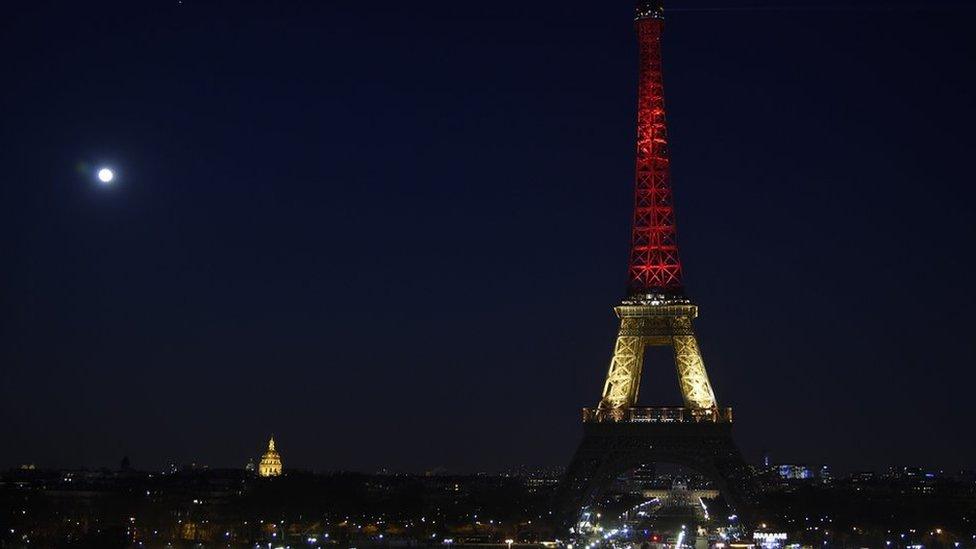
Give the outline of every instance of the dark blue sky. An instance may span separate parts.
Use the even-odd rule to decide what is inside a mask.
[[[269,433],[276,434],[287,466],[327,469],[473,470],[567,463],[581,434],[577,410],[598,400],[617,324],[611,309],[624,293],[632,191],[636,64],[631,2],[203,2],[22,2],[0,17],[0,251],[0,415],[0,465],[114,466],[127,454],[135,467],[158,467],[170,460],[237,467],[259,453]],[[826,462],[844,470],[905,463],[952,467],[974,465],[971,396],[975,385],[973,176],[976,44],[971,7],[927,2],[901,7],[843,2],[795,4],[827,9],[694,10],[757,5],[673,0],[665,37],[665,71],[680,244],[689,294],[701,305],[698,335],[719,401],[736,408],[738,442],[751,460],[768,449],[778,461]],[[644,404],[678,403],[677,381],[668,354],[654,351],[644,373]],[[93,172],[104,163],[117,169],[117,184],[100,189]]]

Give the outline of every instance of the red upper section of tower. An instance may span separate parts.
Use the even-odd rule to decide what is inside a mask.
[[[662,73],[661,42],[663,23],[660,0],[638,2],[636,26],[639,48],[639,70],[637,128],[635,203],[628,279],[629,296],[653,293],[679,295],[683,293],[671,188]]]

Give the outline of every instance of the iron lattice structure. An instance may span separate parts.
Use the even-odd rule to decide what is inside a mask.
[[[697,422],[616,422],[584,424],[584,437],[576,452],[560,487],[560,520],[566,526],[574,525],[579,519],[580,511],[589,505],[623,473],[650,463],[671,463],[683,465],[708,478],[739,516],[742,523],[749,524],[752,520],[750,509],[757,496],[750,468],[744,461],[732,438],[730,422],[701,421]]]
[[[654,3],[645,3],[639,9],[636,26],[639,49],[635,202],[629,263],[629,295],[639,295],[648,293],[678,295],[682,294],[682,273],[678,250],[670,176],[670,166],[664,96],[661,44],[663,17],[661,11],[655,8]]]
[[[674,207],[672,198],[661,57],[663,22],[662,0],[638,0],[635,23],[639,47],[639,73],[635,197],[627,297],[614,310],[621,321],[599,406],[583,410],[584,437],[568,469],[559,496],[565,519],[569,522],[620,474],[637,465],[661,461],[689,466],[711,479],[740,514],[747,513],[754,494],[749,471],[731,437],[732,408],[719,408],[692,325],[699,308],[685,297],[676,236]],[[685,408],[636,408],[643,367],[644,353],[647,346],[671,346]]]
[[[673,303],[620,305],[614,309],[621,321],[608,374],[604,385],[600,408],[611,410],[625,410],[634,406],[637,402],[643,366],[645,348],[651,345],[672,346],[683,400],[686,407],[699,410],[716,408],[717,404],[692,326],[691,320],[697,316],[697,307],[689,303]]]
[[[628,280],[628,299],[616,311],[621,323],[600,405],[604,409],[623,410],[636,405],[645,349],[648,345],[666,345],[673,347],[683,400],[686,406],[693,409],[713,408],[717,406],[691,322],[697,315],[697,308],[684,297],[671,186],[664,94],[661,43],[663,28],[663,8],[660,0],[638,1],[636,23],[639,54],[635,198]]]

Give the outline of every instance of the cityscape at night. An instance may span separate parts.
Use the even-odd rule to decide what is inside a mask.
[[[26,466],[6,472],[0,479],[5,528],[1,539],[6,546],[149,546],[280,546],[284,547],[489,546],[552,547],[576,544],[593,547],[862,547],[972,547],[976,538],[976,471],[932,471],[914,467],[893,467],[883,471],[836,475],[825,465],[780,464],[769,460],[751,466],[765,499],[753,509],[755,524],[743,525],[706,478],[692,471],[650,465],[627,473],[589,511],[579,532],[569,535],[550,519],[563,470],[518,468],[503,472],[462,474],[439,471],[396,473],[313,472],[285,467],[281,474],[260,474],[254,466],[257,457],[244,467],[223,469],[197,464],[170,465],[165,471],[143,472],[127,464],[95,470],[45,470]]]
[[[67,2],[43,0],[4,8],[0,139],[7,172],[0,188],[0,232],[5,251],[0,354],[0,547],[512,548],[585,549],[976,548],[976,443],[968,403],[976,380],[971,251],[976,243],[970,158],[976,147],[976,35],[970,29],[976,6],[963,3],[769,2],[654,0],[452,3],[177,0]]]

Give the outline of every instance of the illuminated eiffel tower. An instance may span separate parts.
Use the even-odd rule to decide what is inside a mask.
[[[710,478],[734,509],[745,513],[753,497],[751,475],[731,437],[732,408],[720,408],[709,380],[692,325],[699,308],[685,296],[677,243],[671,184],[662,74],[661,39],[663,28],[663,0],[639,0],[636,15],[639,56],[635,203],[629,264],[627,297],[614,309],[621,323],[599,406],[583,409],[584,437],[570,465],[560,491],[563,518],[569,523],[622,473],[646,463],[665,462],[687,466]],[[672,346],[684,405],[680,408],[636,408],[646,346]]]

